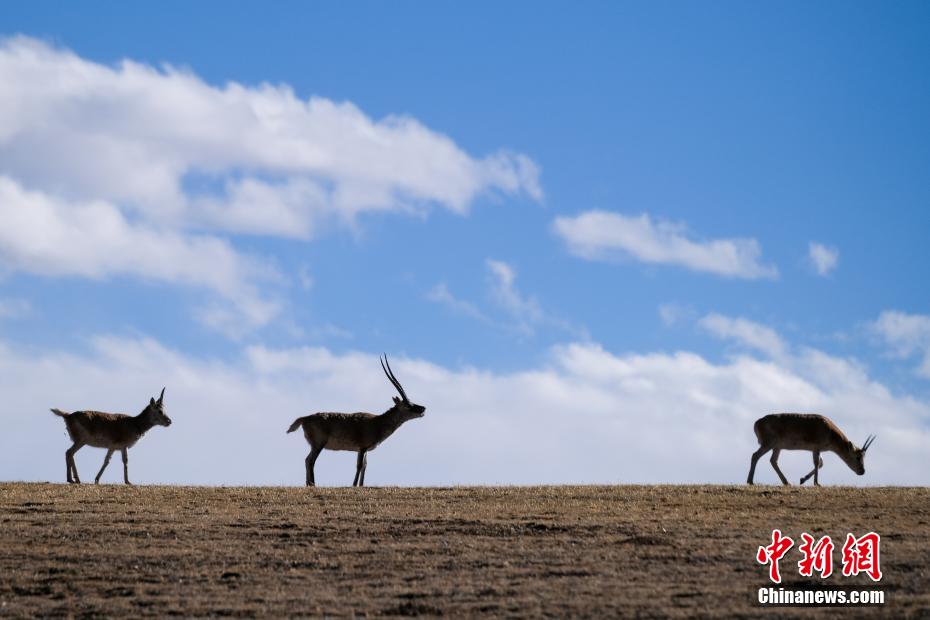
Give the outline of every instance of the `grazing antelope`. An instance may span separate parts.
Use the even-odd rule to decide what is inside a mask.
[[[875,436],[868,437],[861,449],[857,448],[831,420],[823,416],[815,414],[782,413],[767,415],[757,420],[754,425],[754,431],[761,446],[752,456],[747,483],[752,486],[756,464],[759,458],[770,450],[774,451],[769,461],[784,485],[790,485],[776,463],[781,450],[808,450],[812,452],[814,467],[812,471],[800,479],[801,486],[813,475],[815,486],[819,486],[818,471],[824,464],[820,453],[830,451],[837,454],[857,475],[865,474],[864,457]]]
[[[68,433],[74,444],[66,451],[67,483],[81,483],[74,460],[74,454],[85,445],[108,449],[103,464],[94,481],[96,485],[110,461],[112,454],[117,450],[121,451],[125,484],[131,484],[128,478],[128,450],[149,430],[154,426],[170,426],[172,422],[164,413],[163,399],[164,387],[157,401],[153,398],[144,410],[136,416],[92,411],[78,411],[69,414],[53,407],[51,411],[64,419]]]
[[[313,414],[296,419],[287,431],[288,434],[302,427],[306,439],[311,446],[311,450],[305,461],[307,486],[315,486],[314,463],[323,449],[358,452],[357,467],[353,486],[364,486],[364,478],[367,465],[367,452],[373,450],[399,428],[406,421],[424,416],[425,407],[410,402],[401,385],[394,375],[385,355],[381,365],[387,377],[397,390],[401,398],[393,397],[394,406],[380,415],[363,412],[353,413],[336,413],[326,412]]]

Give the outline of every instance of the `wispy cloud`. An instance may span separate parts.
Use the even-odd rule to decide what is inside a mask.
[[[773,358],[783,357],[788,347],[775,330],[761,324],[739,317],[730,317],[715,313],[711,313],[701,318],[698,324],[703,329],[720,338],[736,342],[743,346],[759,351]]]
[[[428,300],[445,306],[457,313],[466,316],[486,322],[492,322],[474,303],[455,297],[448,288],[447,283],[439,282],[425,295]]]
[[[754,239],[721,239],[702,241],[689,238],[685,225],[666,221],[654,221],[646,214],[631,216],[611,212],[594,210],[572,217],[558,217],[554,223],[554,229],[567,245],[570,252],[587,260],[607,260],[618,257],[627,257],[646,263],[676,265],[700,272],[705,272],[727,277],[751,279],[776,278],[779,272],[773,265],[762,264],[760,244]]]
[[[672,302],[660,304],[658,308],[658,313],[661,320],[666,327],[671,327],[688,320],[692,319],[695,315],[695,310],[690,306]]]
[[[535,325],[542,323],[546,317],[538,301],[535,297],[523,295],[516,287],[516,272],[512,266],[502,261],[487,259],[486,266],[491,276],[491,290],[493,299],[514,319],[519,329],[527,333],[532,333]]]
[[[21,299],[4,299],[0,298],[0,319],[19,318],[28,315],[31,310],[31,305],[28,301]]]
[[[544,308],[535,296],[522,293],[516,285],[517,273],[514,267],[508,263],[492,259],[486,259],[486,266],[491,277],[491,295],[493,300],[505,311],[509,314],[513,321],[512,325],[519,332],[531,336],[540,328],[552,328],[586,341],[589,337],[587,329]]]
[[[428,300],[445,306],[457,313],[524,336],[532,336],[541,328],[552,328],[579,338],[585,339],[589,338],[587,330],[544,309],[536,297],[522,292],[516,285],[517,273],[513,266],[503,261],[492,259],[486,259],[485,264],[488,276],[488,291],[491,303],[487,311],[474,302],[461,299],[452,294],[446,283],[442,282],[433,287],[426,295]]]
[[[911,314],[897,311],[885,311],[880,314],[879,318],[870,324],[871,331],[882,339],[884,343],[888,346],[893,354],[903,359],[916,355],[922,359],[920,365],[916,371],[918,375],[930,379],[930,315]]]
[[[298,281],[303,289],[308,291],[313,289],[315,282],[309,266],[303,263],[299,268],[297,272]]]
[[[809,244],[809,259],[812,266],[818,275],[823,276],[827,276],[837,267],[839,259],[839,249],[812,241]]]

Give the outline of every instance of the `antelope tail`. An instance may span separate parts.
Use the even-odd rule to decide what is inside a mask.
[[[292,424],[287,431],[287,433],[290,433],[298,429],[301,425],[305,417],[300,417],[295,420]]]
[[[58,416],[65,418],[67,418],[70,414],[66,412],[60,410],[56,408],[51,408],[51,412]]]

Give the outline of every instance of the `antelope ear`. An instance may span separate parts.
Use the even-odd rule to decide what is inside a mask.
[[[153,406],[157,403],[156,402],[154,398],[150,398],[150,405],[154,405]]]
[[[395,396],[391,398],[395,404],[396,405],[400,405],[401,401],[398,397]]]

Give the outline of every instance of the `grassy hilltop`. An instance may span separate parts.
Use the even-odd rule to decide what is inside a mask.
[[[878,612],[904,614],[930,613],[930,490],[897,488],[795,488],[727,486],[588,486],[469,488],[211,488],[7,483],[0,487],[0,616],[111,615],[524,615],[763,615],[767,611],[755,605],[755,589],[766,584],[764,568],[754,562],[756,547],[767,543],[774,526],[796,539],[802,531],[833,536],[836,568],[845,534],[875,530],[882,535],[882,565],[888,606]],[[796,548],[781,563],[786,583],[798,582]],[[872,585],[867,577],[843,578],[838,571],[828,581],[838,586]],[[779,607],[780,614],[811,612]]]

